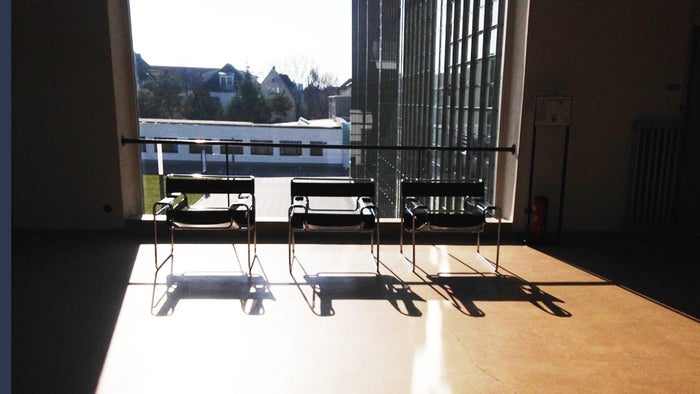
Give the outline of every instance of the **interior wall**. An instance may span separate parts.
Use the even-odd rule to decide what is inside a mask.
[[[683,90],[675,88],[684,83],[688,60],[688,41],[690,36],[692,0],[648,1],[623,0],[614,2],[539,0],[529,3],[527,42],[519,156],[515,213],[523,213],[527,205],[535,97],[539,95],[573,96],[572,112],[562,227],[564,231],[622,231],[624,227],[626,193],[633,121],[641,120],[680,120],[682,116]],[[556,225],[563,151],[563,128],[538,129],[538,142],[533,187],[533,195],[543,193],[550,198],[550,223]],[[517,225],[524,227],[526,214],[515,218]]]
[[[12,1],[12,228],[120,228],[124,225],[117,120],[107,0],[41,1]]]

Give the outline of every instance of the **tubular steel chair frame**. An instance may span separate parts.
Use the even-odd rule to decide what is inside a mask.
[[[291,204],[288,211],[288,244],[289,270],[291,274],[295,255],[295,232],[325,232],[370,233],[370,250],[376,265],[376,271],[379,275],[379,216],[374,201],[376,186],[374,180],[370,178],[354,178],[326,177],[320,178],[299,177],[291,179],[290,190]],[[310,197],[341,197],[355,198],[355,208],[346,208],[330,206],[313,208],[310,203]],[[374,253],[375,235],[376,233],[376,256]]]
[[[255,254],[257,250],[257,238],[255,220],[255,181],[253,176],[186,175],[178,174],[167,174],[165,183],[166,197],[153,204],[154,244],[155,266],[157,272],[168,260],[174,257],[174,231],[247,231],[248,274],[251,274],[255,257],[251,261],[251,240]],[[160,262],[158,256],[158,224],[157,215],[166,215],[166,225],[170,231],[170,254]],[[188,194],[227,194],[227,206],[190,206]],[[235,200],[232,204],[232,194]]]
[[[416,233],[427,232],[477,233],[476,251],[479,256],[495,266],[495,271],[498,272],[499,262],[502,213],[500,208],[484,201],[485,195],[485,188],[482,180],[449,181],[423,180],[402,180],[401,185],[401,202],[402,206],[400,236],[400,253],[406,258],[403,252],[404,232],[411,233],[412,253],[412,269],[415,273],[416,261]],[[497,219],[497,235],[495,264],[482,255],[480,251],[480,237],[485,228],[487,216]],[[429,197],[448,198],[464,198],[462,210],[448,209],[431,209],[421,200]],[[410,219],[410,226],[405,222]]]

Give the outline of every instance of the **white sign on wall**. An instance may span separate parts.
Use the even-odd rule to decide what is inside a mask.
[[[572,98],[569,96],[544,96],[536,98],[535,126],[570,126],[571,118]]]

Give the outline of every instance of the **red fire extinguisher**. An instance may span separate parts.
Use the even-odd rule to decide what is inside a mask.
[[[541,196],[535,196],[532,203],[531,216],[531,227],[530,231],[532,235],[539,237],[544,235],[546,231],[547,221],[547,214],[549,202],[548,197],[539,195]]]

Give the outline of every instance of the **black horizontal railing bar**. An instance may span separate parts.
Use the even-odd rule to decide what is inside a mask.
[[[378,150],[411,150],[452,151],[463,152],[461,151],[480,152],[505,152],[516,153],[516,144],[509,147],[455,147],[433,146],[415,146],[409,145],[399,146],[377,145],[358,145],[336,144],[324,144],[280,143],[256,142],[229,141],[227,140],[191,139],[161,138],[130,138],[122,136],[121,141],[122,145],[131,144],[147,144],[156,143],[165,144],[204,145],[242,146],[257,147],[286,147],[309,148],[337,149]]]

